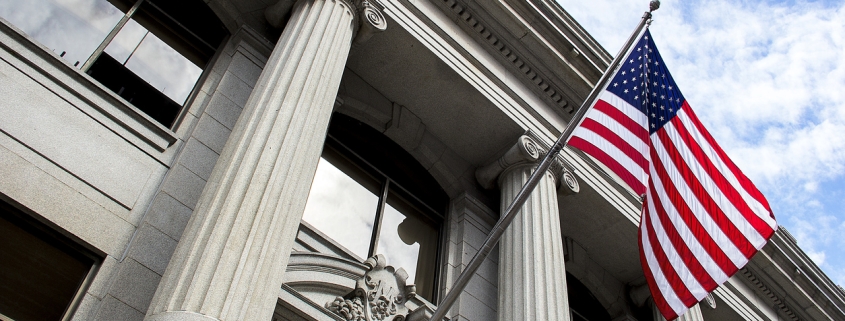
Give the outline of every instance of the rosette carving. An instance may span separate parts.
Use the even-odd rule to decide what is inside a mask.
[[[405,306],[405,302],[416,295],[414,285],[406,285],[408,274],[403,268],[395,269],[391,266],[386,266],[386,259],[384,255],[378,255],[368,259],[363,263],[369,268],[361,279],[357,280],[355,290],[342,297],[337,297],[334,301],[325,303],[325,307],[348,321],[404,321],[409,311]]]

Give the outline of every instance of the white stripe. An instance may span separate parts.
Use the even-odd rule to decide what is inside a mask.
[[[749,241],[755,246],[765,244],[766,241],[759,233],[725,195],[712,178],[698,161],[688,147],[683,141],[674,124],[670,122],[663,127],[678,152],[703,187],[718,205],[725,215],[744,236]],[[688,132],[697,131],[694,127],[692,128],[686,128]],[[685,113],[683,114],[679,113],[676,117],[687,117]],[[742,189],[741,186],[733,186],[738,189]],[[724,175],[728,173],[721,172]]]
[[[648,174],[645,169],[639,165],[626,154],[619,149],[600,135],[582,127],[578,127],[572,134],[579,137],[592,144],[609,155],[613,159],[618,162],[621,166],[636,178],[645,186],[648,178]]]
[[[662,184],[662,181],[656,175],[652,180],[655,188],[654,191],[658,196],[665,212],[681,238],[702,266],[716,283],[721,284],[729,278],[701,244],[699,240],[686,224],[674,205],[669,198]],[[653,162],[649,167],[652,172],[656,171]],[[652,202],[648,202],[651,206],[652,211],[654,208]]]
[[[642,154],[648,155],[648,145],[643,139],[637,136],[624,126],[614,119],[597,109],[594,109],[590,111],[586,117],[592,119],[608,128],[611,131],[618,135],[625,141]],[[643,129],[646,133],[648,132],[644,127]]]
[[[648,120],[647,115],[643,113],[640,109],[629,104],[628,102],[609,91],[604,90],[600,95],[599,99],[603,100],[611,105],[615,107],[622,112],[627,115],[638,124],[640,124],[648,133]]]
[[[694,129],[691,133],[695,141],[700,144],[703,151],[720,172],[722,172],[731,185],[736,186],[742,197],[756,215],[765,221],[773,230],[777,229],[777,222],[769,215],[769,211],[760,203],[755,199],[744,189],[725,162],[718,154],[715,150],[703,136],[700,132]],[[679,119],[686,128],[697,128],[688,117],[685,110],[682,108],[676,116],[684,116]],[[761,244],[758,249],[765,244]]]
[[[647,202],[649,206],[649,215],[659,244],[657,244],[661,249],[685,286],[696,299],[700,300],[707,295],[707,291],[702,286],[691,272],[677,250],[671,242],[662,225],[652,202]]]
[[[664,148],[658,135],[652,135],[652,143],[658,156],[661,160],[670,179],[675,186],[679,195],[684,199],[690,210],[707,232],[719,246],[722,251],[726,254],[737,267],[742,267],[747,263],[747,259],[724,233],[708,214],[695,196],[695,193],[690,190],[683,177],[675,166],[673,161]]]
[[[656,258],[654,255],[652,246],[650,244],[647,234],[647,230],[649,226],[645,224],[641,224],[641,233],[640,237],[642,242],[644,255],[654,280],[662,296],[670,307],[674,311],[679,315],[687,309],[686,305],[679,299],[660,268]]]

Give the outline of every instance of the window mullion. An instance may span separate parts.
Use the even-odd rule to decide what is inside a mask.
[[[382,187],[381,195],[377,209],[376,213],[376,217],[374,221],[373,232],[371,236],[370,248],[368,258],[373,256],[377,253],[379,237],[382,224],[382,220],[384,211],[386,204],[387,195],[389,187],[391,181],[389,179],[385,179],[385,181]]]
[[[81,68],[82,71],[85,72],[90,68],[120,31],[134,14],[140,6],[145,0],[138,0],[124,15],[121,19],[110,32],[107,36],[88,58]]]

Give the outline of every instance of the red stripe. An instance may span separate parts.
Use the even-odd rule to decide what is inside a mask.
[[[656,153],[656,149],[652,148],[652,160],[656,172],[651,173],[651,179],[659,178],[661,182],[665,192],[678,213],[696,238],[705,250],[722,270],[725,274],[729,276],[735,273],[738,269],[704,228],[692,212],[685,201],[678,192],[674,184],[669,177],[662,162]]]
[[[682,121],[677,117],[671,121],[681,138],[695,158],[723,194],[760,235],[771,233],[772,229],[769,225],[754,213],[736,189],[715,166],[705,154],[701,147],[684,126]],[[744,235],[725,216],[725,222],[717,221],[726,233],[749,259],[757,250]],[[697,189],[693,189],[712,216],[716,215],[724,216],[723,212],[709,194],[701,186],[701,194]],[[685,168],[684,175],[688,182],[691,180],[688,176],[696,177],[689,168]],[[730,232],[722,225],[728,225],[733,228]],[[731,159],[722,159],[724,163],[729,163]],[[705,195],[708,203],[704,203]],[[677,159],[676,163],[684,161]],[[659,131],[666,135],[664,130]]]
[[[643,127],[644,126],[611,104],[603,100],[598,100],[593,108],[603,113],[613,119],[643,141],[643,143],[648,144],[649,131]]]
[[[637,150],[617,134],[602,124],[592,119],[587,118],[582,122],[581,127],[594,132],[615,146],[626,155],[630,158],[645,171],[648,172],[648,161],[641,152]]]
[[[766,208],[769,212],[770,217],[774,218],[772,211],[766,199],[760,191],[756,187],[741,171],[730,159],[704,127],[699,120],[687,102],[685,101],[682,107],[685,112],[698,131],[707,141],[725,163],[737,179],[744,190],[745,190],[756,200]],[[768,235],[763,235],[767,240],[773,232]]]
[[[749,259],[756,252],[755,248],[735,225],[730,220],[721,209],[719,205],[705,189],[696,175],[687,164],[664,129],[661,129],[656,132],[669,157],[673,162],[677,170],[683,178],[686,184],[704,208],[706,212],[737,248]],[[705,167],[712,166],[706,158],[704,160],[698,159],[700,165]],[[716,177],[711,177],[720,187],[725,183],[716,180]],[[676,116],[672,121],[673,124],[680,122]],[[680,136],[689,135],[685,130]],[[720,173],[707,173],[713,176],[713,174],[720,175]]]
[[[568,145],[575,147],[594,157],[615,173],[639,195],[645,193],[645,185],[625,168],[601,149],[577,136],[573,136],[568,143]]]
[[[653,298],[655,304],[668,321],[674,319],[679,315],[671,308],[656,283],[655,273],[650,268],[643,249],[642,238],[642,230],[644,227],[641,218],[640,231],[638,234],[638,241],[641,265],[646,277],[647,283]],[[641,213],[641,217],[645,217],[646,205],[644,204],[643,210]]]
[[[650,227],[647,231],[652,250],[664,276],[680,300],[688,307],[696,304],[698,301],[689,290],[686,285],[672,265],[669,259],[661,246],[657,237],[647,210],[642,212],[645,214],[641,219],[641,224],[646,224]]]
[[[656,189],[651,179],[649,180],[650,186],[649,186],[651,193],[650,198],[654,203],[656,214],[664,230],[681,258],[691,273],[707,292],[719,286],[703,266],[696,256],[692,252],[681,236],[678,231],[669,218],[662,203],[656,193]],[[647,208],[643,211],[648,212]]]

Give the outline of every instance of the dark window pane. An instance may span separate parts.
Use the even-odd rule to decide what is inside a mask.
[[[94,262],[92,258],[81,253],[54,236],[24,219],[3,202],[0,206],[0,258],[0,313],[17,321],[34,320],[59,320],[71,302]]]
[[[307,222],[361,258],[367,257],[376,212],[379,201],[379,192],[381,183],[335,154],[327,148],[320,160],[306,205],[303,220]]]
[[[417,294],[431,301],[433,290],[437,255],[438,237],[438,230],[426,217],[421,211],[402,198],[397,195],[395,191],[391,190],[388,195],[387,203],[384,211],[377,252],[384,255],[389,259],[388,263],[396,268],[402,267],[409,273],[408,283],[417,285]]]
[[[91,67],[87,72],[92,77],[142,111],[166,127],[170,127],[182,106],[175,102],[155,88],[143,79],[125,67],[107,53],[103,53]]]
[[[119,62],[128,69],[178,104],[182,106],[196,83],[203,70],[134,20],[130,20],[118,34],[106,49],[106,53]]]

